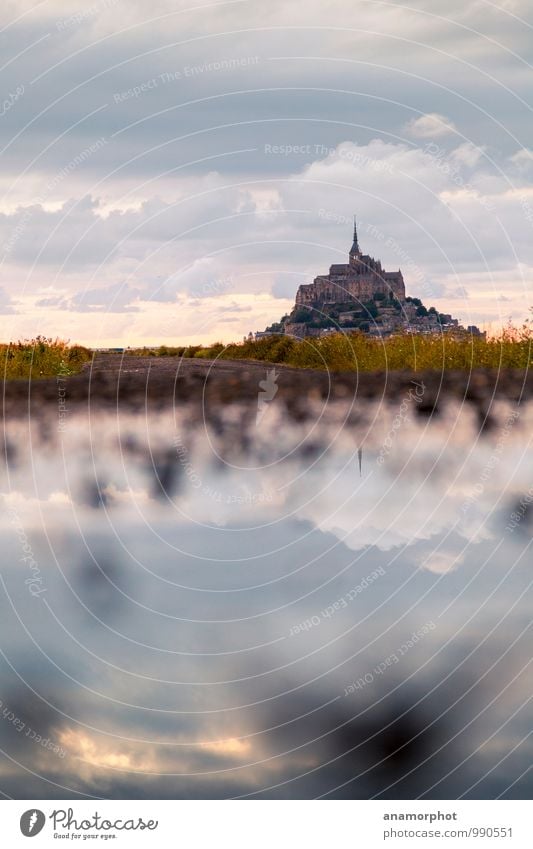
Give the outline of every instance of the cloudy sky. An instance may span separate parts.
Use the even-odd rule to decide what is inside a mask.
[[[533,277],[533,172],[531,82],[533,12],[527,0],[473,1],[412,0],[409,5],[373,0],[261,4],[247,0],[191,4],[173,0],[95,0],[79,6],[62,0],[4,0],[0,14],[2,89],[0,109],[0,310],[3,339],[55,334],[91,345],[172,343],[236,339],[277,319],[291,307],[297,287],[345,257],[351,241],[351,215],[358,213],[361,246],[389,269],[402,268],[409,293],[465,322],[496,330],[511,317],[516,324],[527,318]]]

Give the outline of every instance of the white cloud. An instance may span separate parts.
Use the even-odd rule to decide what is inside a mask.
[[[461,144],[450,152],[450,158],[457,163],[471,167],[475,166],[482,160],[487,147],[475,145],[469,142]]]
[[[404,130],[414,138],[431,139],[442,137],[457,132],[457,129],[450,119],[438,113],[429,113],[409,121]]]
[[[511,161],[515,164],[519,166],[531,166],[533,163],[533,151],[527,148],[523,148],[510,157]]]
[[[0,287],[0,314],[3,315],[12,314],[16,312],[16,303],[6,291],[4,287]]]

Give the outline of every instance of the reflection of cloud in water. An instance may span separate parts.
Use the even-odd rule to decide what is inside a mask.
[[[61,443],[53,428],[34,428],[32,466],[28,461],[28,425],[8,424],[11,463],[1,472],[5,506],[15,511],[46,590],[36,599],[28,591],[29,563],[11,523],[2,517],[1,669],[3,705],[42,738],[64,747],[64,759],[23,733],[11,720],[0,720],[0,741],[7,755],[0,770],[1,790],[18,798],[64,798],[73,795],[170,798],[247,796],[388,798],[529,796],[528,660],[530,522],[525,518],[519,534],[504,534],[508,514],[531,484],[531,462],[525,454],[530,414],[525,412],[494,460],[499,419],[477,439],[475,415],[443,407],[437,419],[405,421],[383,465],[375,463],[389,426],[385,410],[361,409],[356,423],[341,428],[343,413],[332,409],[329,421],[283,425],[282,408],[273,406],[258,433],[252,417],[230,409],[209,418],[218,425],[208,431],[186,412],[144,420],[100,415],[88,424],[72,415]],[[430,621],[435,627],[409,647],[411,635]],[[364,586],[365,577],[379,568],[378,578]],[[187,452],[176,453],[176,435]]]

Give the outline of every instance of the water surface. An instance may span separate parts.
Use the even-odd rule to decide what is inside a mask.
[[[309,403],[307,417],[290,416],[275,398],[260,409],[231,404],[215,409],[184,406],[158,414],[72,411],[59,427],[57,413],[6,423],[2,476],[0,657],[2,714],[0,791],[14,798],[271,798],[525,798],[531,796],[531,510],[533,475],[529,449],[532,408],[496,402],[483,428],[475,409],[451,401],[435,415],[423,414],[416,387],[395,403]]]

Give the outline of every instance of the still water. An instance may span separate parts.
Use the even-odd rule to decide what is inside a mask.
[[[533,464],[529,449],[532,409],[497,401],[483,429],[475,409],[450,402],[436,415],[419,415],[416,386],[396,403],[310,405],[308,417],[292,418],[277,400],[256,410],[232,404],[215,411],[184,406],[157,414],[73,411],[60,424],[55,414],[7,422],[1,474],[0,699],[1,792],[13,798],[528,798],[533,792],[531,718],[531,616]]]

